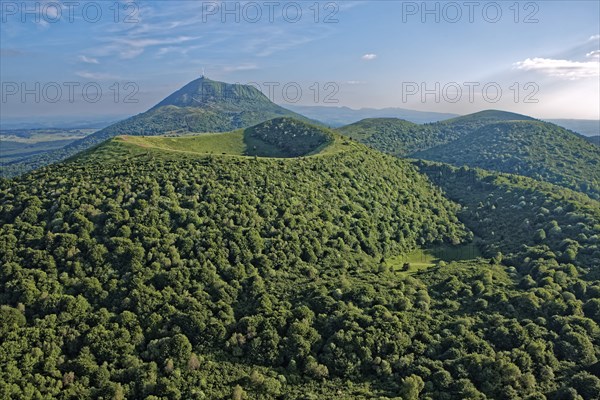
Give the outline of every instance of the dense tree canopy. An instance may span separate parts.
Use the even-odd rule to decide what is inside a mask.
[[[228,156],[200,156],[142,148],[126,153],[127,144],[113,142],[87,155],[0,184],[0,398],[297,399],[521,399],[595,399],[600,395],[599,364],[600,353],[599,204],[585,195],[523,178],[422,163],[416,166],[358,145],[314,157],[275,159]],[[475,240],[487,257],[444,263],[414,273],[390,267],[389,259],[420,247],[459,244]]]
[[[438,146],[412,155],[413,157],[448,163],[459,166],[465,165],[503,172],[518,174],[553,183],[589,194],[596,199],[600,198],[600,149],[589,142],[579,135],[553,124],[537,121],[510,121],[490,124],[447,144]]]

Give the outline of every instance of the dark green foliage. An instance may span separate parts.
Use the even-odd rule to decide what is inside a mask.
[[[143,151],[131,159],[81,157],[69,163],[53,166],[2,184],[0,191],[1,299],[6,316],[3,329],[9,332],[0,348],[4,369],[1,381],[12,385],[0,388],[9,397],[27,397],[29,392],[80,397],[114,396],[121,389],[127,397],[160,396],[189,398],[198,384],[210,399],[234,387],[232,378],[245,370],[226,372],[227,379],[217,381],[209,372],[221,359],[289,369],[290,374],[318,380],[354,377],[370,368],[361,349],[336,357],[332,344],[351,345],[338,329],[353,318],[372,320],[376,307],[396,308],[395,290],[379,283],[379,261],[382,256],[408,252],[422,244],[459,242],[469,236],[454,215],[457,208],[406,162],[363,149],[300,159],[284,160],[218,157],[182,157],[177,153]],[[279,392],[279,385],[270,378],[253,391]],[[368,345],[374,353],[390,332]],[[351,301],[357,302],[364,310],[352,317]],[[335,300],[328,294],[340,288],[343,299]],[[193,352],[210,358],[193,361]],[[410,303],[420,300],[407,292]],[[209,378],[213,389],[200,382]],[[45,345],[36,351],[41,336]],[[36,358],[25,363],[32,351]],[[361,327],[360,335],[372,335]],[[342,314],[332,312],[340,305]]]
[[[368,119],[337,129],[340,133],[377,149],[394,155],[443,162],[459,166],[465,165],[503,172],[518,174],[553,183],[586,193],[596,199],[600,198],[600,151],[582,136],[553,124],[539,121],[523,115],[493,110],[489,110],[436,123],[419,125],[393,118]]]
[[[320,147],[333,141],[333,135],[326,130],[322,128],[289,118],[276,118],[246,129],[244,133],[251,138],[257,139],[272,145],[281,150],[289,157],[295,157],[302,156],[314,151]]]
[[[600,198],[600,149],[586,141],[583,137],[553,124],[536,121],[511,121],[486,125],[475,132],[444,145],[413,154],[412,157],[448,163],[459,166],[464,165],[502,172],[518,174],[553,183],[590,194],[596,198]]]
[[[365,119],[338,129],[340,133],[381,151],[399,156],[405,156],[443,144],[451,142],[471,133],[481,127],[491,123],[508,120],[532,120],[532,118],[522,115],[494,110],[488,110],[435,123],[430,123],[421,125],[394,118],[375,118]]]
[[[412,152],[437,145],[438,141],[431,135],[429,131],[422,126],[405,120],[394,118],[369,118],[357,122],[337,129],[338,132],[353,139],[377,149],[399,156],[404,156]]]
[[[286,159],[194,155],[143,148],[132,149],[132,144],[111,142],[83,156],[9,181],[0,179],[0,301],[1,307],[0,398],[299,399],[528,399],[597,398],[600,331],[598,325],[600,208],[598,202],[580,193],[525,178],[422,162],[416,164],[429,180],[408,163],[353,143],[315,156]],[[416,272],[393,272],[383,261],[421,246],[462,243],[473,236],[458,218],[477,234],[477,241],[487,258],[441,264]],[[452,202],[431,181],[441,186]],[[546,236],[533,234],[542,228]]]
[[[600,146],[600,135],[595,135],[597,136],[585,136],[584,139],[595,145]]]
[[[420,161],[415,164],[435,182],[439,184],[452,199],[465,206],[460,214],[461,219],[482,239],[490,257],[498,250],[505,254],[521,252],[525,246],[531,247],[532,261],[539,257],[552,257],[562,262],[589,266],[600,265],[600,252],[598,248],[600,235],[600,203],[583,194],[550,184],[515,175],[493,173],[477,169],[457,168],[442,164]],[[594,269],[593,273],[600,274]]]

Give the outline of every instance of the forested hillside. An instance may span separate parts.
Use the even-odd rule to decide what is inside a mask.
[[[484,126],[475,132],[445,145],[438,146],[425,151],[414,153],[412,157],[444,162],[459,166],[464,165],[503,172],[514,173],[553,183],[590,194],[595,198],[600,198],[600,150],[580,136],[555,125],[537,121],[509,121]]]
[[[600,136],[592,136],[588,137],[585,137],[586,140],[595,145],[600,146]]]
[[[338,129],[338,132],[381,151],[402,157],[410,155],[416,152],[429,149],[433,147],[451,142],[472,133],[483,126],[493,123],[510,120],[534,120],[530,117],[513,113],[495,110],[488,110],[435,123],[419,124],[393,118],[377,118],[365,119]]]
[[[373,118],[364,120],[336,129],[339,133],[379,150],[398,156],[404,156],[414,151],[431,147],[438,144],[438,138],[432,134],[431,130],[420,125],[400,119],[394,118]]]
[[[539,121],[523,115],[493,110],[489,110],[436,123],[420,125],[397,119],[368,119],[338,129],[339,133],[384,152],[399,156],[443,162],[458,166],[464,165],[502,172],[518,174],[553,183],[585,193],[596,199],[600,198],[600,151],[589,139],[553,124]]]
[[[359,373],[377,368],[373,359],[401,354],[386,344],[402,328],[400,310],[426,310],[430,301],[424,285],[395,275],[382,264],[382,257],[409,251],[417,246],[460,242],[470,237],[455,217],[456,208],[406,162],[349,144],[349,150],[322,156],[283,160],[237,157],[203,157],[140,147],[120,141],[115,148],[135,147],[125,158],[103,145],[99,159],[91,153],[70,162],[49,167],[11,181],[3,181],[0,195],[2,332],[0,394],[10,399],[44,394],[66,398],[139,397],[154,395],[163,398],[230,398],[237,385],[254,394],[273,395],[285,388],[298,395],[321,389],[321,379],[357,379]],[[386,308],[398,314],[374,331],[368,322]],[[406,344],[416,332],[411,329],[402,336]],[[351,328],[359,343],[341,333]],[[342,359],[336,348],[348,347]]]
[[[34,398],[267,399],[418,399],[534,399],[595,398],[599,397],[600,283],[598,279],[599,204],[581,194],[543,184],[529,188],[521,179],[446,167],[417,165],[463,206],[451,202],[410,164],[333,135],[330,149],[315,156],[282,159],[194,153],[191,143],[168,150],[115,139],[66,163],[54,165],[0,184],[0,237],[2,324],[0,391],[3,398]],[[390,261],[419,247],[454,246],[472,240],[474,235],[458,221],[457,214],[478,236],[475,240],[489,258],[439,262],[419,272]],[[305,129],[305,125],[281,125],[278,133]]]
[[[498,251],[515,254],[522,252],[524,247],[531,248],[538,246],[547,247],[560,260],[588,268],[594,276],[600,276],[600,230],[600,203],[581,193],[529,178],[510,174],[499,174],[477,169],[463,167],[459,168],[445,164],[422,161],[415,161],[416,165],[444,190],[448,196],[463,206],[459,215],[476,233],[488,255],[492,256]]]
[[[334,141],[333,133],[325,129],[289,118],[276,118],[246,129],[245,132],[245,141],[259,141],[275,147],[288,157],[295,157],[308,155],[318,150]]]
[[[132,1],[0,0],[0,374],[0,400],[600,400],[600,24],[600,1],[417,2],[348,0],[334,1]]]

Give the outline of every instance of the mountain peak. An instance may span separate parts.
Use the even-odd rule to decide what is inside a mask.
[[[250,102],[267,103],[271,101],[261,92],[251,85],[233,84],[212,80],[202,75],[201,77],[190,82],[164,99],[154,107],[154,109],[165,106],[190,107],[201,107],[213,104],[225,104],[223,103],[237,104]]]

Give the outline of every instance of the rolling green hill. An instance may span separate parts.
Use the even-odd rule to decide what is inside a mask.
[[[534,120],[530,117],[513,113],[495,110],[488,110],[435,123],[420,125],[394,118],[375,118],[367,119],[339,128],[337,132],[384,152],[399,156],[405,156],[443,144],[448,143],[471,133],[488,124],[508,120]]]
[[[412,157],[448,163],[459,166],[464,165],[503,172],[514,173],[557,184],[587,193],[597,198],[600,196],[600,150],[580,136],[553,124],[536,121],[507,121],[484,126],[471,134],[446,144],[413,154]]]
[[[465,124],[483,125],[495,122],[506,121],[535,121],[534,118],[525,115],[499,110],[485,110],[478,112],[442,121],[439,123],[447,125],[467,125]]]
[[[444,164],[418,160],[413,163],[448,194],[450,198],[463,206],[460,214],[461,218],[480,238],[488,255],[492,256],[496,251],[501,251],[505,254],[518,254],[524,246],[532,247],[545,244],[558,258],[564,257],[565,261],[592,268],[588,270],[600,278],[600,250],[598,246],[600,237],[600,203],[579,192],[530,178],[511,174],[504,174],[478,169],[463,167],[459,168]],[[571,248],[577,249],[571,259],[564,251]],[[538,230],[545,230],[543,239]]]
[[[589,194],[595,198],[600,197],[600,153],[597,148],[582,136],[553,124],[539,121],[527,116],[495,110],[488,110],[431,124],[418,125],[402,120],[385,118],[364,120],[338,129],[339,133],[384,152],[398,156],[438,161],[460,166],[464,165],[502,172],[514,173],[554,183]]]
[[[438,143],[430,134],[430,130],[420,125],[400,119],[394,118],[369,118],[357,122],[337,129],[339,133],[369,146],[387,153],[399,156],[403,156],[409,153],[414,149],[425,148],[432,146]]]
[[[141,135],[146,136],[172,134],[179,135],[192,133],[213,132],[223,132],[251,126],[278,117],[292,117],[300,120],[309,121],[308,119],[273,103],[257,89],[251,86],[218,82],[202,77],[191,82],[166,98],[150,110],[109,126],[83,139],[75,141],[63,148],[14,162],[3,164],[1,173],[5,176],[12,176],[65,159],[115,136],[126,135],[136,136]]]

